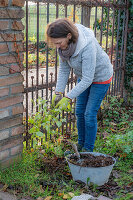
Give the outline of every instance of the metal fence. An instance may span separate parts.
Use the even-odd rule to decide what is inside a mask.
[[[48,48],[45,42],[45,33],[46,25],[51,22],[58,18],[66,17],[77,23],[80,23],[94,30],[95,35],[100,44],[108,54],[113,65],[114,69],[114,74],[113,78],[108,94],[113,95],[123,95],[124,70],[125,66],[126,46],[127,35],[128,21],[128,1],[126,0],[65,0],[46,0],[30,1],[26,0],[25,9],[25,17],[24,21],[25,25],[25,69],[23,73],[25,81],[24,82],[25,87],[24,92],[24,104],[25,112],[24,112],[26,132],[26,143],[28,146],[28,116],[32,113],[37,111],[36,101],[40,97],[47,100],[51,103],[52,96],[55,89],[57,79],[58,69],[58,57],[57,50]],[[72,113],[63,113],[63,117],[67,117],[67,122],[62,127],[62,133],[66,132],[68,136],[74,130],[75,124],[75,120],[74,109]],[[72,71],[67,85],[66,91],[69,91],[76,83],[76,79]]]

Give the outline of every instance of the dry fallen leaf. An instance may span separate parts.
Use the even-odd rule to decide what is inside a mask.
[[[45,200],[51,200],[52,198],[52,196],[49,196],[44,199]]]
[[[72,174],[70,173],[66,173],[66,175],[70,176]]]
[[[58,193],[58,196],[63,196],[65,194],[61,193]]]
[[[109,129],[113,132],[115,132],[117,131],[111,128]]]
[[[42,197],[38,197],[37,200],[43,200],[43,198]]]
[[[116,126],[117,124],[113,122],[110,122],[111,125]]]
[[[70,192],[67,194],[71,197],[74,197],[75,196],[74,193]]]
[[[118,131],[122,131],[127,129],[126,128],[122,128]]]
[[[131,182],[126,186],[128,187],[132,187],[133,186],[133,182]]]
[[[102,133],[103,137],[104,140],[108,135],[109,135],[106,131]]]
[[[41,192],[44,193],[44,191],[42,187],[42,185],[39,186]]]
[[[37,174],[36,173],[35,178],[39,177],[39,174]]]
[[[4,191],[5,192],[8,187],[8,186],[9,185],[5,184],[2,189],[2,191]]]
[[[67,194],[66,193],[63,197],[63,199],[67,199],[71,197]]]

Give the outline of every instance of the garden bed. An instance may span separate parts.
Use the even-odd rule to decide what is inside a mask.
[[[99,124],[98,129],[94,152],[98,152],[115,157],[118,160],[114,166],[110,176],[108,182],[101,186],[98,186],[94,184],[87,185],[80,181],[73,181],[71,173],[67,162],[64,157],[64,152],[72,149],[65,143],[61,142],[62,137],[63,142],[63,136],[58,139],[59,132],[57,131],[56,135],[53,135],[54,140],[45,141],[41,147],[36,148],[32,148],[28,150],[24,149],[23,153],[22,160],[8,168],[0,171],[0,183],[2,184],[1,189],[3,191],[12,193],[18,197],[29,196],[36,200],[40,197],[44,199],[49,196],[52,196],[51,200],[63,200],[64,196],[70,192],[77,196],[83,193],[89,194],[95,197],[102,195],[116,200],[129,200],[133,198],[132,189],[133,184],[132,179],[132,147],[133,133],[132,135],[133,125],[132,121],[133,117],[133,111],[132,107],[122,107],[122,99],[117,99],[117,97],[111,97],[109,103],[105,101],[102,105],[104,109],[101,110],[102,118],[103,120],[98,121]],[[77,142],[77,132],[73,132],[70,138],[70,142]],[[107,159],[105,163],[109,163],[111,159]],[[72,161],[76,162],[74,157]],[[71,200],[70,196],[67,200]]]

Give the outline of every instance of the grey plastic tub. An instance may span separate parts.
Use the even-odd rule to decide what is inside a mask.
[[[111,166],[101,167],[83,167],[73,164],[70,162],[69,161],[70,156],[71,158],[71,154],[66,157],[66,161],[67,160],[73,179],[73,180],[77,181],[81,181],[87,184],[89,184],[91,181],[93,184],[97,184],[99,186],[103,185],[108,182],[109,177],[115,163],[116,163],[116,159],[112,157],[113,161],[114,159],[114,164],[110,165]],[[91,154],[97,156],[102,155],[106,157],[107,155],[101,153],[91,152],[83,152],[79,154]]]

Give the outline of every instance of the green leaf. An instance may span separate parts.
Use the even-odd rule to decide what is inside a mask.
[[[49,125],[46,125],[44,126],[47,131],[48,131],[49,133],[50,129]]]
[[[58,127],[61,127],[62,123],[61,121],[57,121],[56,123]]]
[[[35,131],[35,127],[32,127],[29,131],[29,133],[34,133]]]
[[[33,148],[35,148],[37,144],[37,141],[34,137],[33,142]]]
[[[63,122],[66,122],[66,119],[65,118],[60,120]]]
[[[43,133],[39,131],[38,133],[37,131],[36,135],[39,137],[43,137],[45,135]]]
[[[28,122],[29,120],[29,123],[34,124],[34,119],[33,118],[29,118]]]

